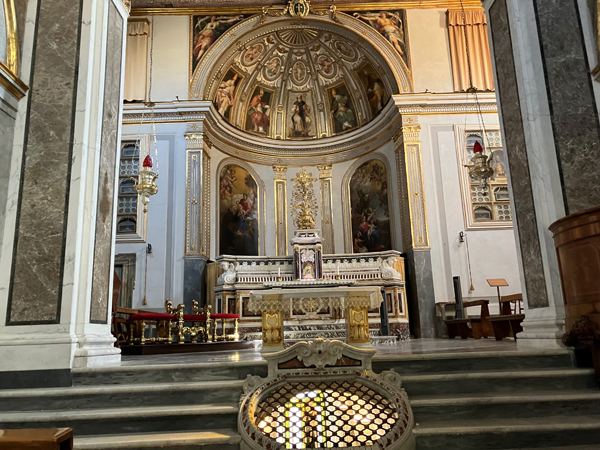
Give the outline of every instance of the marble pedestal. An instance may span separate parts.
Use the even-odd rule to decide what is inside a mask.
[[[249,310],[262,313],[262,352],[270,352],[284,350],[284,332],[283,327],[285,318],[290,316],[294,309],[302,309],[309,312],[309,318],[318,319],[318,312],[327,306],[333,314],[345,319],[348,344],[357,347],[371,347],[369,332],[368,310],[374,308],[378,308],[383,300],[380,289],[376,287],[339,287],[317,288],[308,286],[285,289],[275,289],[255,291],[250,292]]]

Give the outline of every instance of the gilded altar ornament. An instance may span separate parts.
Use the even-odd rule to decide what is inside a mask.
[[[301,172],[296,173],[296,178],[290,180],[295,184],[292,196],[292,215],[296,228],[300,230],[305,230],[314,229],[316,225],[315,218],[318,209],[317,202],[313,187],[313,182],[319,181],[315,178],[312,178],[312,173],[307,173],[304,166]]]
[[[295,17],[299,17],[303,18],[307,16],[309,12],[310,8],[310,2],[307,0],[290,0],[288,4],[288,9],[290,16]]]
[[[134,182],[134,188],[138,195],[140,195],[142,203],[144,206],[143,212],[147,213],[147,206],[150,200],[150,197],[158,192],[158,188],[156,185],[156,180],[158,177],[157,173],[152,170],[152,158],[148,155],[144,158],[142,170],[138,170],[138,177],[137,181],[134,177],[130,177]]]
[[[494,174],[494,170],[491,165],[492,161],[488,160],[488,156],[483,154],[483,148],[479,142],[476,142],[473,149],[474,155],[471,160],[472,164],[471,166],[467,166],[469,171],[469,175],[471,178],[479,181],[479,186],[483,189],[487,188],[487,181]]]

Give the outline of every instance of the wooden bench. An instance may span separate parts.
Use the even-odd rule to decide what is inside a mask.
[[[522,312],[522,293],[505,296],[502,296],[500,300],[501,314],[497,316],[493,316],[489,317],[493,329],[494,335],[496,340],[501,340],[507,337],[514,337],[516,340],[516,335],[523,330],[521,323],[524,320],[525,316]]]
[[[73,432],[72,428],[51,428],[49,429],[0,429],[0,450],[73,450]]]
[[[463,301],[463,311],[466,318],[445,320],[444,321],[448,329],[448,334],[449,338],[453,338],[459,335],[463,340],[472,337],[476,339],[494,336],[493,329],[489,319],[489,300],[481,299],[482,300]],[[467,308],[481,306],[481,312],[479,317],[468,317]]]

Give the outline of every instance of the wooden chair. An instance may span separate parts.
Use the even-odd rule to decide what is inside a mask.
[[[501,340],[507,337],[514,337],[516,340],[516,335],[523,330],[521,323],[524,320],[525,316],[522,312],[522,308],[521,304],[522,300],[522,294],[521,293],[501,297],[500,302],[501,310],[501,314],[497,316],[491,316],[489,319],[492,325],[494,334],[496,340]]]
[[[49,428],[47,429],[4,429],[0,435],[0,450],[72,450],[73,446],[73,428]]]
[[[489,300],[481,299],[482,300],[463,301],[463,310],[465,317],[460,319],[448,319],[444,320],[448,330],[448,334],[449,338],[453,338],[459,335],[463,340],[472,337],[476,339],[494,336],[493,329],[489,319],[490,315],[489,310]],[[476,306],[481,306],[481,314],[477,317],[468,317],[467,309]]]
[[[122,283],[115,270],[114,274],[113,285],[112,308],[112,330],[113,334],[116,339],[115,343],[115,347],[119,348],[121,344],[125,343],[127,339],[127,332],[126,328],[127,321],[127,317],[122,317],[122,311],[119,311],[118,300]],[[121,325],[126,329],[122,330]]]

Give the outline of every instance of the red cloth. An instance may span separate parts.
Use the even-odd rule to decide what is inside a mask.
[[[139,313],[141,314],[136,314],[129,317],[129,321],[142,320],[176,320],[176,317],[173,315],[165,313]]]
[[[218,314],[211,314],[211,316],[210,317],[214,319],[239,319],[239,315],[235,314],[220,314],[216,313]]]
[[[476,141],[474,145],[473,153],[482,153],[483,151],[483,149],[480,143]]]
[[[205,321],[207,320],[206,316],[202,315],[194,314],[184,314],[183,317],[184,321],[189,322],[200,322]]]
[[[147,155],[144,160],[143,163],[143,167],[147,167],[152,168],[152,161],[150,155]]]

